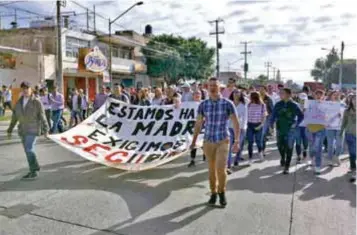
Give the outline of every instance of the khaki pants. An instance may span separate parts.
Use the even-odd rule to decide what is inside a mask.
[[[229,139],[228,139],[215,143],[205,141],[203,145],[203,150],[206,157],[208,161],[209,169],[209,181],[210,185],[211,193],[220,193],[225,192],[226,188],[227,178],[226,170],[227,164],[227,160],[229,149]],[[217,177],[218,179],[218,191],[217,188]]]

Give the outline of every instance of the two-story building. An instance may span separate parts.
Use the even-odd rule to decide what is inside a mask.
[[[103,85],[103,73],[96,73],[83,69],[78,69],[83,62],[83,56],[80,56],[80,49],[86,48],[89,50],[97,46],[109,60],[109,42],[111,42],[112,48],[112,83],[120,83],[128,87],[147,86],[151,84],[146,73],[145,57],[141,54],[141,48],[147,44],[144,37],[132,31],[117,32],[109,39],[109,35],[99,35],[92,32],[88,32],[63,28],[62,31],[62,49],[63,85],[65,96],[73,88],[82,88],[88,95],[92,101],[101,86]],[[13,55],[11,60],[16,61],[16,66],[12,68],[0,66],[0,70],[1,84],[9,85],[14,78],[17,78],[13,85],[15,92],[22,80],[27,80],[34,84],[39,84],[45,81],[50,86],[55,83],[56,77],[56,62],[55,58],[57,41],[55,27],[48,27],[0,30],[0,47],[0,60],[1,58],[1,52]],[[28,72],[24,63],[24,58],[31,63],[32,72]],[[18,97],[15,94],[14,99]]]

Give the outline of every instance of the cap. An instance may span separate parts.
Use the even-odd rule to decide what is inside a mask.
[[[188,83],[184,83],[182,86],[182,88],[190,88],[190,85]]]
[[[23,81],[20,85],[21,89],[22,88],[28,87],[27,88],[31,87],[31,86],[30,82],[27,81]]]

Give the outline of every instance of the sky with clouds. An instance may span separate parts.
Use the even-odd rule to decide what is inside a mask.
[[[241,41],[249,41],[248,50],[253,53],[247,56],[250,70],[248,77],[252,77],[266,73],[265,61],[271,61],[273,67],[279,68],[284,79],[291,79],[299,83],[312,79],[310,75],[310,71],[316,58],[326,55],[327,51],[320,50],[322,47],[329,48],[333,46],[339,47],[342,40],[345,40],[345,58],[356,58],[357,40],[353,32],[357,27],[357,19],[356,15],[357,1],[351,0],[327,1],[329,0],[273,1],[229,0],[144,0],[144,5],[138,6],[118,21],[118,25],[113,25],[113,30],[132,29],[138,32],[143,33],[146,23],[152,25],[154,34],[169,33],[186,37],[195,36],[207,41],[210,46],[215,47],[215,37],[208,34],[214,29],[209,22],[219,17],[224,20],[220,25],[226,32],[219,37],[223,47],[220,53],[220,61],[221,71],[228,69],[228,63],[234,63],[229,66],[231,71],[242,72],[243,61],[239,61],[243,56],[239,53],[245,49]],[[92,1],[76,0],[80,5],[92,8],[96,4],[96,10],[101,16],[114,18],[137,1],[130,0],[104,1]],[[13,3],[8,6],[21,8],[47,15],[55,15],[55,1],[33,1]],[[67,4],[63,11],[75,11],[79,14],[85,11],[72,1],[67,0]],[[97,16],[97,29],[107,31],[107,21]],[[75,17],[80,28],[85,26],[85,15]],[[27,26],[29,19],[19,20],[20,27]],[[14,11],[10,8],[1,7],[0,11]],[[4,17],[2,23],[3,27],[8,23]],[[18,12],[17,15],[30,15],[23,12]],[[90,19],[90,28],[94,24]]]

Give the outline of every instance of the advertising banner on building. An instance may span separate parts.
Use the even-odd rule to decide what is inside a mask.
[[[61,134],[51,135],[51,139],[62,146],[86,159],[106,165],[110,167],[132,171],[138,171],[153,168],[171,161],[181,156],[188,151],[191,144],[195,121],[197,113],[198,103],[192,102],[186,103],[180,108],[175,108],[172,106],[137,106],[123,103],[113,99],[108,99],[104,105],[87,119],[75,127]],[[202,135],[200,135],[197,144],[199,148],[202,144]]]

